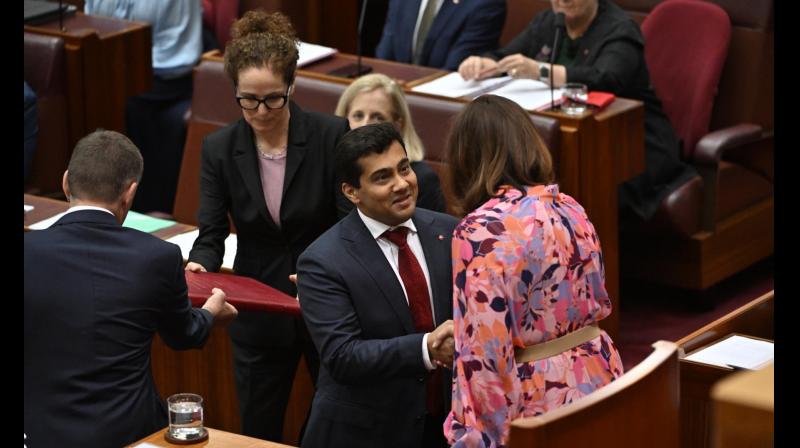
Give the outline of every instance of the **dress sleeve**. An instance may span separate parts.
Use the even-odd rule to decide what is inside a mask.
[[[454,318],[456,358],[454,364],[454,376],[452,409],[445,423],[445,432],[449,442],[457,447],[494,446],[507,439],[508,423],[519,416],[518,404],[521,387],[516,371],[514,356],[514,341],[522,345],[517,335],[513,302],[509,295],[514,285],[507,284],[503,266],[491,252],[491,248],[494,243],[492,238],[471,241],[462,237],[456,232],[453,239],[454,281]]]

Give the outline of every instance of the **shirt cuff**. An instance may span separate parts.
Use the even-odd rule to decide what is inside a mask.
[[[427,347],[427,340],[430,333],[427,333],[423,335],[422,345],[423,361],[425,365],[427,370],[431,371],[436,369],[436,368],[431,361],[430,358]]]

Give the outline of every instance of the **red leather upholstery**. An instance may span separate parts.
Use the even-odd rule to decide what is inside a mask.
[[[239,0],[202,0],[203,16],[203,25],[213,31],[219,45],[223,51],[230,38],[230,32],[231,24],[238,18]]]
[[[724,10],[714,4],[695,0],[669,0],[657,5],[642,24],[642,32],[646,37],[645,56],[650,73],[651,81],[676,132],[683,143],[683,157],[691,157],[696,143],[702,136],[708,133],[711,113],[722,69],[727,53],[730,36],[730,22]]]
[[[28,33],[24,33],[24,78],[37,95],[38,122],[37,147],[34,154],[30,178],[25,189],[33,193],[45,195],[60,195],[62,175],[67,166],[72,149],[69,144],[66,84],[66,75],[64,45],[63,39],[59,37]]]

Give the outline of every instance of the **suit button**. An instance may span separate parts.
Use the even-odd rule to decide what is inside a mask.
[[[421,422],[423,420],[424,416],[423,415],[419,415],[415,417],[415,419],[417,422]]]
[[[424,382],[424,377],[422,376],[417,378],[420,383]]]

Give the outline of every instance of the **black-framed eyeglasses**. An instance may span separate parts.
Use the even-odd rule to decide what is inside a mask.
[[[287,88],[285,95],[271,95],[260,99],[258,98],[246,96],[236,96],[236,101],[241,108],[247,110],[257,110],[261,103],[263,103],[267,109],[273,110],[282,108],[287,104],[289,88]]]

